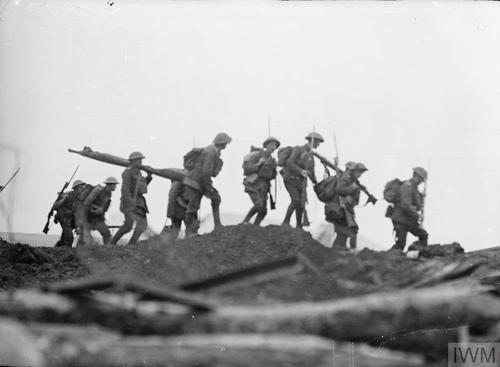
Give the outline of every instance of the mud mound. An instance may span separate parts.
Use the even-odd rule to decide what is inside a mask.
[[[417,243],[411,245],[408,249],[408,251],[419,251],[421,256],[427,258],[442,256],[452,256],[457,255],[464,254],[464,250],[460,244],[456,242],[451,243],[453,244],[441,245],[438,244],[434,245],[423,246]]]
[[[111,275],[129,277],[150,282],[162,286],[177,286],[187,282],[198,280],[262,263],[301,253],[308,258],[312,266],[295,275],[277,279],[256,285],[223,292],[218,294],[228,302],[237,303],[272,303],[278,301],[305,301],[338,298],[368,293],[378,290],[386,283],[393,283],[416,267],[420,261],[411,261],[399,253],[382,253],[366,249],[355,255],[342,249],[324,247],[312,238],[308,232],[279,226],[258,227],[250,225],[239,225],[226,227],[208,234],[189,239],[166,243],[158,237],[138,243],[135,247],[99,247],[79,249],[78,254],[91,273],[100,276]]]
[[[31,247],[26,244],[11,244],[0,239],[0,289],[6,289],[12,287],[34,286],[53,282],[61,280],[72,279],[84,276],[88,274],[88,270],[81,264],[73,249],[53,248],[41,248]]]
[[[131,276],[138,280],[146,280],[158,285],[166,285],[175,286],[185,282],[197,280],[265,262],[279,259],[296,254],[303,249],[310,248],[324,249],[325,248],[315,241],[308,232],[278,226],[258,227],[250,225],[227,226],[208,234],[189,239],[165,243],[159,236],[149,240],[140,242],[135,246],[96,247],[77,249],[78,254],[82,261],[89,269],[91,273],[99,276],[114,275]]]

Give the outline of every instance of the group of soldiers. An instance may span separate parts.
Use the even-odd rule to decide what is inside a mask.
[[[272,181],[277,179],[278,169],[291,200],[281,225],[288,226],[294,213],[297,229],[309,225],[306,210],[308,181],[312,182],[319,199],[325,203],[325,219],[332,223],[336,234],[333,246],[346,248],[348,239],[350,249],[355,250],[359,228],[355,218],[355,207],[359,204],[361,191],[366,193],[373,204],[376,200],[359,181],[361,177],[368,169],[362,162],[347,162],[343,172],[338,166],[338,160],[328,164],[336,170],[334,177],[330,175],[324,158],[314,151],[325,140],[318,132],[312,132],[305,137],[305,145],[282,147],[278,139],[270,137],[263,142],[262,147],[253,147],[243,160],[243,185],[253,204],[241,223],[249,224],[254,217],[253,225],[260,225],[267,214],[268,198],[271,202],[271,209],[275,208],[271,190]],[[129,154],[128,165],[122,174],[120,208],[126,220],[112,237],[105,220],[105,214],[110,205],[112,193],[120,182],[113,177],[107,178],[102,185],[91,186],[79,180],[73,183],[72,190],[60,196],[51,209],[57,211],[56,218],[62,228],[61,238],[55,245],[72,247],[74,229],[79,234],[77,246],[96,244],[90,232],[95,229],[102,235],[104,244],[114,245],[127,233],[134,230],[128,244],[135,244],[147,227],[147,216],[149,212],[145,197],[154,169],[143,165],[144,155],[138,151]],[[210,145],[204,148],[196,148],[184,156],[184,164],[181,180],[172,181],[168,201],[167,214],[170,224],[164,228],[162,233],[172,239],[177,239],[183,222],[185,226],[185,236],[189,238],[197,234],[200,225],[199,212],[201,201],[204,196],[211,201],[215,229],[222,226],[220,215],[221,196],[213,184],[213,178],[217,176],[223,167],[221,153],[233,139],[225,133],[218,133]],[[413,170],[413,178],[403,182],[392,183],[384,192],[384,197],[390,203],[386,215],[393,223],[396,240],[393,249],[404,250],[408,231],[416,236],[422,245],[426,245],[428,236],[422,225],[424,197],[417,187],[428,179],[425,169],[418,167]],[[319,157],[328,175],[319,183],[315,174],[315,157]],[[277,159],[272,154],[278,150]],[[144,177],[142,171],[148,172]]]

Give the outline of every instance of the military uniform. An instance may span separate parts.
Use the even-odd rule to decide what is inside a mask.
[[[357,179],[348,171],[339,175],[336,188],[336,194],[331,205],[336,206],[337,214],[332,221],[336,235],[333,245],[335,246],[346,247],[347,238],[350,238],[350,243],[351,249],[355,249],[357,244],[356,238],[359,228],[355,218],[355,213],[354,208],[359,202],[361,189],[357,183]]]
[[[78,244],[95,245],[95,242],[91,234],[91,230],[97,230],[101,235],[103,239],[103,243],[106,244],[111,240],[111,233],[105,222],[105,215],[111,203],[111,191],[106,190],[102,185],[96,185],[83,202],[83,210],[85,221],[82,227],[82,233],[80,233]],[[93,211],[98,209],[99,213]]]
[[[170,227],[165,227],[163,233],[167,233],[170,239],[177,239],[183,222],[186,214],[187,205],[187,201],[184,194],[185,192],[185,187],[181,182],[175,181],[174,183],[173,181],[169,192],[167,211],[167,218],[169,218],[171,222]]]
[[[79,185],[72,190],[64,194],[62,198],[53,205],[53,207],[56,211],[55,222],[60,224],[62,230],[61,237],[55,245],[55,247],[72,247],[73,241],[74,239],[73,230],[75,227],[75,219],[73,210],[74,202],[78,195],[80,190],[83,185]]]
[[[184,195],[187,200],[187,205],[185,217],[186,231],[191,234],[197,232],[199,226],[197,214],[201,204],[201,200],[204,194],[212,200],[212,208],[217,214],[221,201],[220,195],[212,185],[212,177],[215,177],[219,168],[220,150],[213,144],[203,149],[193,169],[188,172],[183,182],[184,186]],[[213,218],[216,226],[220,225],[220,218]]]
[[[256,149],[252,152],[251,152],[244,163],[244,168],[247,175],[244,179],[243,184],[245,188],[245,192],[248,193],[254,205],[250,210],[245,218],[244,223],[248,222],[256,212],[257,214],[254,224],[259,225],[267,214],[267,203],[268,193],[270,189],[271,181],[276,178],[277,172],[277,166],[276,161],[266,150]]]
[[[307,171],[308,176],[313,183],[317,183],[314,166],[314,160],[311,147],[307,143],[306,145],[294,147],[289,158],[286,163],[285,167],[280,172],[283,178],[285,186],[290,196],[291,200],[284,223],[288,223],[293,212],[295,209],[298,229],[302,227],[302,217],[306,202],[307,202],[307,178],[302,175],[303,170]]]
[[[406,181],[400,186],[399,197],[393,206],[389,206],[387,216],[392,220],[395,233],[396,233],[396,243],[392,248],[402,250],[405,248],[408,231],[419,238],[420,243],[426,245],[428,238],[428,233],[419,223],[419,212],[422,208],[423,202],[423,197],[418,188],[418,184],[411,180]]]
[[[117,231],[109,243],[116,244],[121,237],[132,230],[135,223],[135,228],[128,244],[135,244],[138,240],[140,236],[147,228],[147,215],[149,212],[144,195],[147,191],[147,185],[152,181],[152,176],[143,177],[139,168],[130,166],[122,173],[122,180],[120,206],[120,211],[125,215],[125,220],[123,224]]]

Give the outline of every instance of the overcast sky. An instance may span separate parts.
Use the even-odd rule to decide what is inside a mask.
[[[0,231],[7,231],[6,210],[10,217],[13,231],[39,233],[58,190],[79,163],[78,178],[96,184],[111,175],[120,178],[122,169],[67,153],[67,148],[80,149],[84,146],[126,157],[131,151],[140,150],[147,158],[144,163],[160,168],[181,166],[183,155],[194,146],[207,146],[218,131],[226,131],[234,140],[223,153],[224,167],[215,184],[223,196],[222,211],[227,224],[242,219],[251,204],[243,190],[241,163],[251,144],[258,145],[267,137],[269,118],[272,133],[286,145],[304,144],[304,136],[314,128],[327,139],[317,150],[332,159],[334,152],[332,133],[336,133],[341,162],[355,160],[364,162],[370,169],[361,179],[380,200],[385,182],[393,178],[409,178],[414,165],[430,168],[425,222],[432,242],[460,242],[468,250],[499,245],[500,231],[500,106],[499,4],[495,2],[423,2],[133,1],[115,0],[111,7],[105,0],[39,1],[10,0],[2,9],[0,27],[0,183],[4,183],[19,164],[23,168],[14,182],[0,196]],[[392,225],[384,216],[386,204],[381,199],[377,205],[358,208],[360,234],[376,249],[392,246]],[[169,181],[155,177],[147,197],[151,212],[149,223],[157,231],[164,225]],[[278,193],[278,207],[264,223],[280,223],[289,200],[282,183]],[[317,227],[323,222],[323,208],[310,192],[309,208]],[[118,189],[108,216],[110,224],[121,224]],[[202,215],[208,214],[210,208],[204,204]]]

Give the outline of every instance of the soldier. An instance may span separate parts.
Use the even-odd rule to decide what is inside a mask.
[[[264,149],[253,148],[254,150],[244,158],[243,166],[245,177],[243,183],[246,191],[249,195],[254,205],[250,210],[242,223],[249,223],[253,215],[257,214],[254,224],[259,225],[267,214],[267,199],[270,188],[271,180],[275,179],[277,174],[276,167],[277,167],[276,160],[272,157],[272,153],[280,146],[280,142],[276,138],[270,137],[263,142]]]
[[[81,191],[85,186],[84,182],[80,180],[75,180],[72,186],[72,190],[66,193],[57,201],[53,205],[52,210],[56,210],[55,221],[60,223],[62,230],[61,237],[55,245],[55,247],[72,247],[73,241],[74,239],[73,230],[75,226],[74,203]]]
[[[111,238],[111,233],[105,222],[105,214],[109,208],[111,201],[112,192],[115,191],[118,182],[116,178],[112,177],[108,177],[104,182],[104,186],[96,185],[88,195],[83,202],[82,207],[84,222],[82,226],[77,245],[95,245],[95,242],[91,234],[91,230],[97,230],[101,235],[103,239],[103,244],[108,244]]]
[[[171,225],[163,229],[162,234],[166,234],[169,239],[177,239],[179,235],[180,230],[185,217],[187,207],[187,203],[184,197],[184,186],[181,182],[177,181],[173,181],[170,188],[169,193],[168,203],[167,210],[167,218],[169,218],[171,222]]]
[[[418,238],[420,244],[427,245],[428,237],[427,231],[422,227],[420,223],[423,206],[423,196],[418,189],[419,185],[427,180],[427,171],[423,168],[417,167],[413,169],[413,177],[400,185],[398,197],[393,206],[391,204],[387,209],[386,216],[392,220],[395,234],[396,234],[396,242],[392,249],[404,250],[406,243],[407,235],[408,231]]]
[[[220,214],[219,210],[221,199],[219,194],[212,184],[212,177],[215,177],[222,166],[222,162],[220,158],[221,151],[226,148],[227,144],[233,140],[224,132],[217,134],[212,144],[203,149],[193,168],[187,174],[183,182],[184,186],[184,196],[187,202],[186,214],[185,215],[186,237],[191,237],[197,234],[199,223],[197,214],[200,207],[202,195],[204,195],[211,199],[215,228],[221,227]]]
[[[314,131],[306,136],[307,143],[305,145],[294,147],[284,167],[280,172],[282,174],[285,186],[291,198],[291,202],[288,208],[282,225],[290,226],[290,219],[295,210],[297,228],[302,228],[302,221],[303,213],[307,199],[307,177],[315,184],[317,183],[314,168],[314,159],[312,154],[312,150],[318,147],[320,143],[324,141],[323,137]]]
[[[132,152],[129,157],[129,165],[122,174],[121,198],[120,205],[120,211],[125,215],[125,220],[123,224],[117,231],[111,239],[109,244],[114,245],[118,242],[121,237],[132,230],[135,223],[135,229],[128,243],[129,245],[137,242],[140,236],[147,228],[147,213],[149,213],[144,194],[147,193],[147,187],[153,178],[149,173],[146,178],[143,177],[140,170],[144,156],[141,152]]]
[[[339,175],[336,187],[336,193],[332,205],[337,206],[338,210],[338,216],[332,220],[336,234],[333,246],[345,248],[347,244],[347,238],[349,241],[351,250],[355,250],[357,246],[357,235],[359,228],[355,220],[355,213],[354,208],[359,202],[361,190],[358,181],[362,174],[367,171],[366,166],[362,163],[347,162],[346,167],[346,172]]]

